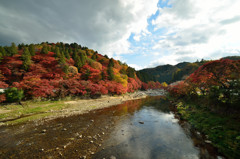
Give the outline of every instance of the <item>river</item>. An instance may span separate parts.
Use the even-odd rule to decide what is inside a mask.
[[[40,122],[30,122],[26,124],[11,126],[4,126],[0,127],[0,158],[92,158],[101,159],[103,158],[110,159],[174,159],[221,158],[210,144],[204,142],[204,137],[197,132],[191,130],[187,122],[179,121],[175,113],[175,109],[165,97],[147,97],[149,98],[129,101],[122,104],[99,110],[96,110],[86,114],[56,119],[50,121]]]

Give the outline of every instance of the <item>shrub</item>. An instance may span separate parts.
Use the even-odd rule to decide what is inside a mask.
[[[6,101],[9,102],[17,102],[21,101],[21,100],[24,96],[23,90],[18,90],[17,88],[13,87],[11,88],[10,88],[6,90],[5,89]]]

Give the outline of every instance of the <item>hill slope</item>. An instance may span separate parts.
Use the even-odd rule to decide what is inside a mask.
[[[191,63],[187,62],[183,62],[176,65],[166,65],[158,66],[154,68],[150,68],[141,70],[137,72],[138,77],[144,82],[152,81],[165,82],[169,83],[177,81],[182,79],[194,72],[198,67],[202,65],[206,61],[203,61],[199,62]]]
[[[22,44],[16,47],[14,43],[10,46],[0,47],[0,88],[5,89],[5,88],[16,87],[18,90],[10,90],[17,93],[22,89],[24,92],[25,99],[38,98],[61,98],[67,96],[87,95],[106,94],[120,94],[133,91],[141,88],[142,83],[138,78],[134,69],[125,64],[122,64],[121,62],[100,54],[96,51],[81,46],[75,43],[70,44],[58,43],[46,43],[26,45]],[[5,100],[10,101],[4,94],[0,94],[0,102]]]

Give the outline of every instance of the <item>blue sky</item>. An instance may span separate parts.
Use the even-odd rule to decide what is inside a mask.
[[[163,64],[174,64],[185,61],[192,62],[202,59],[217,59],[226,56],[240,55],[239,47],[233,43],[240,43],[239,38],[233,37],[229,38],[234,32],[238,32],[237,27],[240,27],[239,22],[239,16],[236,10],[236,6],[240,4],[232,0],[232,4],[222,1],[219,6],[214,2],[210,3],[209,11],[202,9],[205,5],[198,2],[195,7],[193,1],[181,0],[176,5],[176,1],[160,1],[157,3],[158,10],[147,19],[148,24],[147,29],[150,33],[146,35],[138,37],[139,39],[134,38],[135,34],[131,34],[128,40],[131,44],[130,49],[133,53],[122,55],[122,59],[137,69],[141,69],[147,67],[154,67]],[[212,46],[211,38],[218,38],[223,39],[227,37],[231,40],[227,42],[223,40],[216,41],[215,46]],[[225,21],[232,25],[227,27],[220,23]],[[195,22],[193,21],[199,17],[194,17],[194,15],[200,15],[199,22]],[[203,27],[199,34],[196,26]],[[229,15],[221,18],[217,17],[225,13]],[[179,25],[179,28],[171,25],[174,25],[174,18],[176,18],[176,25]],[[202,17],[211,20],[201,22]],[[165,22],[165,26],[161,24],[161,20],[170,22]],[[181,22],[186,25],[189,24],[189,27],[181,26]],[[218,7],[223,7],[222,11],[217,10]],[[194,12],[193,8],[200,8]],[[170,45],[168,46],[164,46],[164,42]],[[193,39],[188,41],[182,38]],[[208,18],[206,13],[211,13]],[[203,50],[203,52],[197,51],[197,49]],[[182,11],[184,15],[180,15]],[[185,7],[184,5],[189,6],[190,7]],[[179,11],[181,12],[175,12],[175,10]],[[188,13],[184,13],[185,10]],[[209,47],[209,50],[205,49]],[[233,29],[233,31],[229,30]]]
[[[193,62],[202,59],[217,59],[226,56],[240,55],[240,30],[240,15],[239,11],[240,5],[240,0],[147,0],[90,0],[44,0],[40,1],[36,0],[20,0],[13,0],[9,1],[0,1],[0,45],[8,45],[15,41],[16,44],[23,43],[60,42],[70,43],[74,42],[95,50],[102,54],[106,54],[122,61],[137,69],[152,67],[165,64],[176,64],[184,61]]]

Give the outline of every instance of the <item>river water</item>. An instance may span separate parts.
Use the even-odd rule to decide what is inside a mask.
[[[162,97],[149,97],[144,99],[129,101],[119,105],[99,110],[93,111],[87,114],[73,116],[40,123],[31,123],[23,125],[4,127],[0,127],[0,158],[93,158],[100,159],[104,158],[131,159],[177,159],[220,158],[215,150],[211,145],[204,142],[204,138],[198,133],[191,130],[186,122],[179,121],[174,112],[174,108],[166,98]]]

